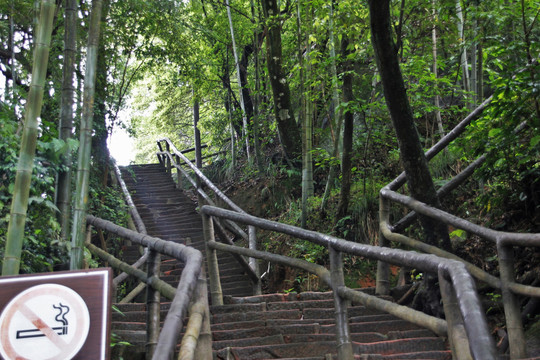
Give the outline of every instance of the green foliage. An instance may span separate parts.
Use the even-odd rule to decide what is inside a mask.
[[[53,165],[58,153],[48,144],[39,141],[35,159],[25,231],[25,237],[22,254],[21,273],[28,273],[52,271],[54,267],[67,261],[67,245],[61,241],[59,235],[60,227],[57,220],[57,209],[53,201],[56,173],[59,169]],[[20,139],[17,133],[18,122],[13,115],[13,109],[2,103],[0,109],[0,248],[3,254],[10,209]]]

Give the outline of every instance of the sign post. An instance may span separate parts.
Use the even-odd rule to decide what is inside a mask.
[[[0,354],[3,359],[23,359],[66,360],[75,358],[84,360],[108,358],[109,346],[111,295],[111,269],[95,269],[90,270],[50,273],[0,278]]]

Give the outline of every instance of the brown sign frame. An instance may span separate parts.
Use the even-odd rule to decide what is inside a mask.
[[[33,274],[5,277],[0,277],[0,313],[2,313],[10,301],[19,294],[27,289],[37,285],[48,284],[57,284],[65,286],[76,292],[84,301],[88,309],[90,317],[90,329],[85,343],[73,359],[82,360],[105,360],[110,358],[110,338],[111,318],[112,268],[100,268],[76,271],[65,271],[50,273]]]

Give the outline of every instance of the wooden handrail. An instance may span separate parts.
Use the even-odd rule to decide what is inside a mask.
[[[490,229],[473,223],[396,192],[405,182],[406,178],[404,172],[380,190],[380,226],[381,236],[378,243],[386,245],[386,240],[395,241],[425,252],[448,258],[459,260],[476,279],[483,281],[495,288],[501,289],[510,346],[510,354],[512,359],[522,358],[527,356],[519,302],[515,299],[517,294],[533,297],[540,297],[540,288],[517,283],[515,279],[513,261],[513,246],[530,247],[540,247],[540,233],[532,234],[503,232]],[[500,279],[493,276],[475,266],[452,254],[410,238],[399,233],[412,223],[416,213],[424,215],[481,237],[492,242],[496,246],[499,260]],[[424,154],[427,159],[431,159],[462,134],[471,121],[480,115],[490,102],[492,98],[490,97],[474,110],[440,141]],[[443,196],[456,187],[473,174],[476,169],[485,161],[487,155],[483,154],[463,171],[438,190],[438,195]],[[389,219],[389,201],[403,205],[412,211],[392,226]],[[387,264],[380,262],[378,268],[377,277],[378,291],[385,294],[388,281],[388,271],[384,270]],[[513,131],[517,133],[523,129],[526,123],[522,123]]]
[[[198,282],[203,262],[202,254],[196,249],[180,244],[145,235],[119,226],[109,221],[88,215],[87,220],[88,224],[110,232],[146,247],[153,251],[173,257],[185,264],[179,283],[176,289],[155,277],[148,277],[146,273],[119,261],[114,261],[112,256],[90,244],[88,246],[96,255],[105,257],[108,261],[121,269],[134,275],[158,291],[164,296],[172,300],[169,311],[164,321],[153,357],[155,360],[172,359],[176,346],[176,341],[181,330],[183,318],[187,315],[187,310]]]
[[[177,169],[196,189],[199,196],[199,208],[206,203],[214,205],[213,201],[202,188],[199,184],[203,184],[209,189],[222,201],[233,210],[240,213],[245,213],[245,211],[228,198],[221,190],[206,177],[198,167],[194,164],[180,151],[175,146],[168,137],[157,140],[158,147],[160,151],[157,154],[159,160],[162,165],[166,165],[169,172],[169,166]],[[254,292],[256,295],[261,293],[261,284],[258,265],[256,261],[250,259],[249,264],[237,257],[238,262],[246,272],[252,281]],[[250,248],[255,249],[257,241],[254,228],[248,228],[247,234],[237,225],[234,222],[226,221],[225,224],[229,230],[247,240]],[[182,167],[176,159],[180,159],[192,170],[196,177],[195,181]],[[163,151],[163,144],[165,144],[166,151]],[[214,260],[209,263],[214,263]]]
[[[203,206],[200,211],[208,216],[228,219],[240,223],[251,225],[261,229],[282,233],[320,245],[333,248],[341,252],[365,257],[401,266],[412,267],[428,272],[437,273],[442,270],[441,275],[449,280],[455,292],[460,311],[464,319],[468,337],[475,340],[471,342],[471,351],[475,359],[496,359],[497,355],[475,287],[473,279],[461,262],[432,255],[421,254],[414,252],[355,243],[323,234],[241,213],[210,206]],[[341,285],[336,286],[335,281],[327,279],[328,275],[321,276],[332,289],[340,295],[352,301],[360,301],[364,306],[382,309],[404,319],[425,327],[439,334],[445,333],[446,321],[423,314],[419,314],[412,309],[399,306],[367,294],[353,295],[354,290]],[[308,263],[298,259],[288,259],[284,256],[220,244],[210,241],[211,247],[223,251],[235,252],[257,258],[298,267],[318,275],[327,274],[317,265]],[[345,323],[337,326],[347,326]]]

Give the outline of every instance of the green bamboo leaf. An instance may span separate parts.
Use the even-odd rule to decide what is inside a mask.
[[[491,129],[488,134],[490,138],[491,137],[495,137],[499,135],[502,131],[502,129],[498,128],[493,128],[495,129]]]

